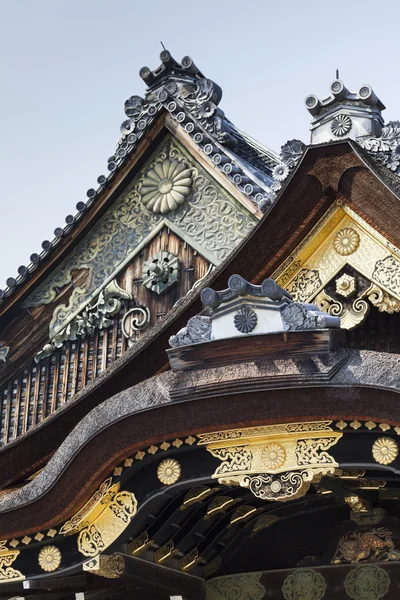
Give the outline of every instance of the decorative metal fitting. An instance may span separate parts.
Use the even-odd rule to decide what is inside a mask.
[[[376,440],[373,445],[372,449],[372,453],[374,458],[379,464],[386,465],[391,464],[397,457],[399,452],[399,448],[396,442],[391,438],[387,438],[383,437]]]
[[[143,285],[152,291],[160,295],[178,281],[179,275],[179,259],[174,255],[166,251],[160,251],[150,259],[144,262],[143,267]]]
[[[257,316],[255,312],[247,307],[243,307],[235,314],[234,319],[234,325],[238,331],[245,334],[249,333],[254,330],[257,324]]]
[[[341,277],[336,280],[336,292],[341,295],[345,297],[351,296],[355,292],[356,288],[356,281],[354,277],[349,275],[345,273]]]
[[[179,463],[174,459],[164,459],[159,465],[157,471],[157,476],[161,483],[167,485],[171,485],[175,483],[179,480],[181,473],[181,468]]]
[[[332,122],[331,126],[331,130],[333,134],[337,137],[342,137],[348,134],[352,127],[352,122],[351,118],[347,115],[337,115]]]
[[[359,246],[360,242],[360,236],[356,230],[349,227],[345,227],[339,231],[335,236],[333,241],[333,245],[336,252],[342,256],[347,256],[355,252]]]

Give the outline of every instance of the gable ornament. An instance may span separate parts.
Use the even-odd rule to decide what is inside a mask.
[[[142,201],[146,208],[156,214],[166,214],[177,209],[185,202],[186,198],[190,194],[192,186],[192,169],[188,168],[186,164],[176,159],[167,158],[162,162],[158,162],[145,174],[140,191]]]

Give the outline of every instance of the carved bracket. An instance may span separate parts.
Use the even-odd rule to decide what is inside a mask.
[[[221,483],[227,485],[238,485],[248,488],[258,498],[266,500],[283,502],[301,497],[306,494],[312,482],[317,483],[324,475],[333,475],[338,464],[328,451],[343,435],[332,430],[329,422],[311,422],[309,423],[295,423],[226,431],[208,434],[199,434],[200,444],[205,444],[208,451],[222,462],[213,475]]]
[[[78,315],[47,344],[43,348],[35,357],[35,361],[38,362],[44,358],[52,354],[56,349],[61,347],[66,340],[74,340],[92,335],[98,329],[105,329],[109,327],[114,323],[111,317],[115,316],[121,309],[123,299],[132,299],[131,294],[121,288],[114,279],[108,286],[101,291],[96,300],[86,306],[82,313]]]
[[[333,298],[324,290],[316,296],[315,301],[321,311],[326,311],[327,313],[340,318],[341,327],[345,329],[351,330],[364,321],[370,310],[370,305],[367,300],[381,312],[386,312],[391,314],[395,312],[400,312],[400,301],[392,296],[377,285],[373,283],[364,291],[358,291],[358,295],[355,299],[351,298],[357,291],[355,282],[353,277],[347,277],[345,280],[343,276],[336,280],[336,292],[345,297],[342,302]],[[342,291],[342,286],[348,283],[346,286]],[[347,290],[351,290],[349,294]]]

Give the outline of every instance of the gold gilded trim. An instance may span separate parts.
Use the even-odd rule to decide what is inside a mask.
[[[16,559],[20,553],[20,551],[16,550],[14,551],[10,551],[5,554],[0,555],[0,582],[17,581],[21,581],[27,578],[21,572],[15,569],[11,566]]]
[[[79,552],[85,556],[93,557],[103,551],[115,541],[123,532],[130,523],[137,511],[137,501],[133,493],[126,491],[118,491],[110,496],[110,501],[92,524],[85,527],[80,531],[77,542]]]
[[[206,498],[213,493],[218,492],[220,488],[214,487],[216,488],[211,488],[207,486],[200,486],[195,488],[190,489],[188,493],[186,494],[180,509],[182,511],[188,508],[194,504],[202,501]]]
[[[112,555],[99,555],[83,563],[82,567],[83,571],[88,572],[101,577],[112,579],[119,578],[123,574],[125,567],[124,557],[117,553],[113,553]]]
[[[198,435],[199,444],[205,444],[208,451],[221,461],[221,465],[217,468],[212,477],[218,479],[219,483],[247,487],[258,498],[275,501],[285,501],[301,497],[307,492],[312,482],[316,483],[325,475],[333,475],[339,465],[327,451],[336,444],[343,434],[333,430],[329,420],[319,422],[291,423],[222,431]]]
[[[338,200],[294,251],[271,276],[292,294],[297,301],[316,303],[320,309],[340,317],[342,328],[353,329],[365,319],[371,306],[376,306],[380,312],[400,312],[400,287],[398,283],[400,274],[400,250],[392,244],[351,209],[342,202]],[[355,279],[352,293],[348,289],[344,296],[351,296],[351,302],[340,302],[329,296],[326,290],[327,284],[334,279],[345,266],[353,268],[371,283],[370,288],[357,290]]]
[[[137,556],[144,552],[148,548],[153,544],[153,540],[149,539],[148,533],[149,532],[145,531],[128,544],[128,554],[133,556]]]
[[[38,561],[39,565],[44,571],[49,572],[56,571],[54,570],[58,569],[61,563],[61,552],[56,546],[52,545],[48,545],[43,547],[40,551],[38,557]]]
[[[199,445],[211,445],[218,447],[220,442],[236,444],[239,439],[240,442],[257,438],[267,438],[285,435],[291,436],[296,433],[319,432],[333,432],[331,427],[332,421],[312,421],[308,422],[277,424],[239,429],[235,429],[199,434],[197,434]]]
[[[112,495],[119,490],[120,484],[118,483],[112,485],[112,476],[103,482],[99,488],[79,511],[68,521],[66,521],[59,531],[59,534],[64,535],[72,535],[93,522],[104,509]]]

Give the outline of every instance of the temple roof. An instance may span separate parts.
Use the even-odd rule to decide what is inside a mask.
[[[54,229],[54,239],[42,241],[42,252],[32,254],[28,266],[19,266],[17,277],[8,277],[6,289],[0,291],[0,303],[7,298],[36,271],[71,234],[83,218],[95,205],[100,196],[114,184],[117,174],[123,170],[131,156],[135,154],[141,141],[154,125],[163,112],[169,112],[177,127],[182,128],[189,134],[199,151],[205,154],[240,192],[264,212],[271,207],[276,198],[272,169],[282,161],[278,155],[246,135],[229,121],[218,105],[222,96],[221,88],[202,74],[195,66],[191,58],[186,56],[178,64],[165,49],[160,56],[161,66],[153,71],[144,66],[140,71],[141,78],[149,85],[143,98],[136,95],[129,98],[125,103],[125,113],[128,118],[121,124],[121,134],[115,153],[107,160],[108,175],[99,175],[96,186],[87,190],[87,200],[78,202],[76,215],[66,215],[66,226]]]
[[[223,290],[230,275],[242,272],[249,281],[259,285],[267,277],[271,276],[301,242],[313,229],[338,197],[346,197],[351,207],[369,223],[373,223],[377,230],[385,233],[386,239],[398,247],[400,243],[398,223],[400,211],[399,200],[364,159],[364,153],[355,142],[345,140],[339,143],[310,146],[290,178],[285,182],[285,186],[272,210],[257,224],[252,233],[233,252],[229,260],[222,263],[203,280],[203,285]],[[23,470],[29,468],[33,461],[39,464],[60,445],[60,430],[66,435],[86,413],[113,394],[168,368],[168,359],[165,351],[169,338],[186,325],[189,319],[201,311],[200,288],[196,289],[186,297],[159,323],[110,367],[54,414],[0,451],[4,464],[1,480],[2,485],[16,477],[15,464]]]

